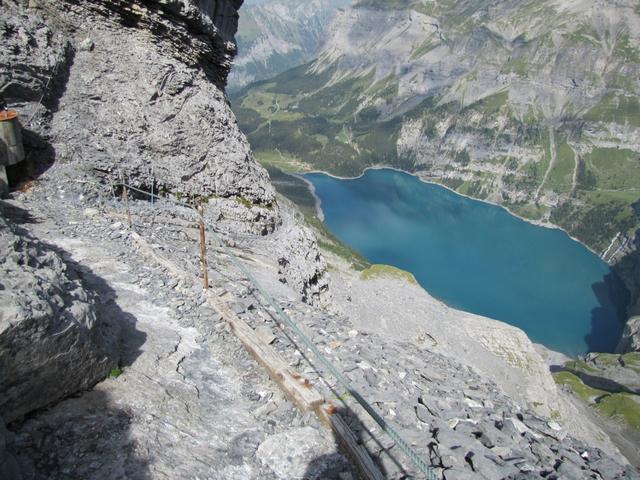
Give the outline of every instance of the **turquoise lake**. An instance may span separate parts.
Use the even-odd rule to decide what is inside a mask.
[[[429,293],[452,307],[503,321],[522,328],[533,341],[572,356],[590,351],[612,352],[621,336],[623,322],[620,316],[628,300],[628,293],[620,280],[600,258],[560,230],[535,226],[512,215],[502,208],[464,197],[437,185],[425,183],[413,176],[389,169],[368,170],[359,179],[341,180],[319,173],[304,175],[314,185],[325,216],[325,223],[338,238],[358,251],[372,263],[389,264],[411,272]]]

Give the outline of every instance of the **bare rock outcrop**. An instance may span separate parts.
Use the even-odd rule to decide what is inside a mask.
[[[172,194],[182,199],[212,200],[212,209],[221,224],[228,223],[231,229],[243,216],[249,218],[253,233],[272,232],[279,222],[273,189],[266,171],[257,164],[229,106],[223,90],[235,51],[234,35],[240,1],[104,1],[78,2],[57,0],[37,3],[38,8],[26,10],[21,2],[10,0],[3,3],[3,48],[0,56],[3,96],[9,105],[17,107],[24,116],[27,131],[34,130],[49,143],[51,161],[67,163],[74,176],[84,172],[94,181],[97,174],[105,192],[122,181],[134,186]],[[226,211],[226,205],[251,211],[241,215]]]
[[[295,207],[286,199],[280,196],[279,200],[281,216],[283,220],[282,225],[272,240],[269,248],[277,260],[278,266],[278,274],[280,282],[288,285],[300,294],[300,299],[307,304],[333,309],[327,262],[320,251],[316,237],[312,230],[300,222]]]
[[[74,393],[88,388],[106,377],[110,369],[118,365],[118,347],[120,328],[117,321],[98,316],[95,298],[86,284],[92,273],[82,271],[66,261],[52,249],[26,236],[20,235],[0,216],[0,250],[4,253],[0,263],[0,378],[0,414],[8,423],[32,411],[51,404]]]
[[[640,352],[640,316],[636,316],[630,318],[626,323],[622,338],[617,347],[617,352],[621,353],[630,352]]]

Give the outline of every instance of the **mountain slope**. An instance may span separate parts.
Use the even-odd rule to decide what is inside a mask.
[[[293,0],[266,0],[245,3],[240,17],[237,38],[239,54],[234,63],[234,68],[231,73],[229,87],[232,92],[252,82],[272,77],[288,69],[307,62],[316,57],[325,37],[327,28],[338,9],[349,5],[351,0],[312,0],[308,2],[300,2]]]
[[[474,197],[502,204],[523,217],[560,225],[596,251],[606,253],[608,260],[625,255],[639,225],[640,171],[640,7],[633,1],[603,2],[593,0],[482,2],[478,0],[421,2],[406,0],[389,2],[366,0],[337,14],[319,59],[240,92],[232,99],[239,121],[262,160],[290,169],[316,168],[343,175],[358,175],[366,166],[385,165],[400,167]]]

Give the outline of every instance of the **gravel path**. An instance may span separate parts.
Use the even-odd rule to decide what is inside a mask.
[[[32,416],[21,426],[15,443],[26,478],[66,478],[69,473],[81,478],[189,478],[240,479],[301,478],[311,464],[316,474],[349,475],[350,466],[337,451],[331,434],[320,426],[313,416],[302,417],[247,354],[219,317],[206,303],[199,286],[178,281],[136,253],[129,231],[124,224],[92,209],[76,209],[64,200],[38,208],[27,195],[27,208],[36,219],[28,228],[35,237],[42,239],[110,285],[109,291],[98,293],[104,306],[115,305],[126,318],[129,328],[123,343],[123,374],[98,384],[93,390],[62,402],[50,409]],[[290,461],[281,466],[283,452],[258,453],[259,446],[273,444],[282,435],[296,439],[297,451],[286,452]]]

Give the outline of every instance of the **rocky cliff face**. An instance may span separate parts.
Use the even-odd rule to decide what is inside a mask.
[[[22,22],[23,14],[9,3],[4,8],[9,14],[4,21],[7,41],[17,48],[5,50],[5,99],[28,115],[33,110],[34,118],[26,128],[41,124],[40,135],[47,134],[57,161],[76,164],[94,177],[97,171],[104,174],[103,183],[112,185],[123,180],[138,187],[171,193],[186,199],[200,198],[212,199],[213,216],[226,218],[216,198],[234,199],[251,220],[259,220],[251,226],[259,231],[272,231],[278,222],[277,211],[273,208],[274,194],[265,171],[254,162],[247,142],[236,126],[221,89],[225,83],[235,49],[233,38],[237,22],[237,2],[46,2],[30,12],[31,24]],[[33,102],[41,93],[53,97],[47,111]],[[12,72],[30,71],[33,64],[42,71],[24,80]],[[58,90],[51,91],[51,82],[60,84]],[[231,215],[231,223],[239,217]]]
[[[640,317],[636,316],[630,318],[625,326],[622,338],[617,348],[617,352],[621,353],[630,352],[640,352]]]
[[[267,172],[255,162],[248,143],[238,127],[223,90],[236,49],[233,37],[237,26],[239,1],[163,1],[129,2],[110,1],[78,2],[69,1],[31,2],[26,10],[24,2],[3,2],[3,41],[7,48],[2,49],[2,89],[5,100],[22,113],[29,163],[37,170],[45,170],[54,160],[78,180],[94,184],[94,196],[121,194],[121,182],[183,200],[205,202],[205,216],[221,230],[262,234],[273,232],[280,223],[279,211]]]

